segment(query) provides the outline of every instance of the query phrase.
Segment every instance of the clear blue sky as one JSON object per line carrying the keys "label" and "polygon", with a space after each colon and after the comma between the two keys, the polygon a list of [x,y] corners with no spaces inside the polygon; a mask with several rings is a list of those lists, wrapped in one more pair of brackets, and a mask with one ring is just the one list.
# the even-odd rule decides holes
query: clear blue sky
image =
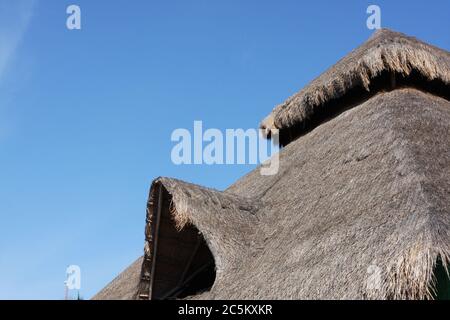
{"label": "clear blue sky", "polygon": [[[318,1],[267,1],[255,0],[123,1],[62,0],[54,1],[0,0],[0,299],[61,299],[64,293],[65,268],[71,264],[80,265],[82,272],[82,296],[88,299],[143,252],[145,209],[150,182],[157,176],[170,176],[222,190],[253,167],[240,165],[205,166],[174,166],[170,159],[171,148],[170,133],[177,128],[192,128],[193,120],[202,120],[206,128],[253,128],[276,105],[292,94],[370,36],[372,32],[366,28],[366,9],[369,4],[381,5],[383,26],[412,35],[443,48],[450,49],[450,1]],[[82,12],[82,30],[69,32],[66,27],[66,7],[71,4],[80,5]]]}

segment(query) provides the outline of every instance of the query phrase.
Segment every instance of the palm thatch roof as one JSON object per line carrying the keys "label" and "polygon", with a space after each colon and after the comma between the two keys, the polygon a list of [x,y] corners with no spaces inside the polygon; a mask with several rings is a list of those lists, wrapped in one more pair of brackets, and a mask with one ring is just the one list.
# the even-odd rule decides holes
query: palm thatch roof
{"label": "palm thatch roof", "polygon": [[[448,53],[399,34],[384,30],[378,33],[364,45],[350,54],[354,59],[345,58],[306,88],[272,113],[273,125],[281,129],[296,130],[319,109],[337,107],[341,112],[328,114],[297,137],[290,135],[280,153],[280,170],[275,176],[261,176],[259,169],[252,171],[223,192],[167,178],[158,178],[152,183],[148,205],[145,234],[145,248],[140,270],[132,267],[98,294],[95,299],[123,298],[136,299],[189,298],[196,299],[425,299],[435,297],[434,269],[439,263],[446,268],[450,260],[450,103],[444,92],[449,92],[449,74]],[[402,85],[371,85],[374,73],[390,65],[403,74]],[[342,107],[347,101],[346,94],[353,93],[352,83],[359,83],[371,90],[368,96],[354,98],[353,105]],[[425,80],[413,74],[413,70],[426,74]],[[130,279],[121,288],[121,279]]]}

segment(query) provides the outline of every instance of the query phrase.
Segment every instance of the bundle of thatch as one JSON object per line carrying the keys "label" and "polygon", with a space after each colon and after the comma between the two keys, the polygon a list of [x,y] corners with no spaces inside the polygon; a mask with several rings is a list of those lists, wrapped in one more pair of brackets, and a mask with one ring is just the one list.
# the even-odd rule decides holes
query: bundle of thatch
{"label": "bundle of thatch", "polygon": [[450,53],[401,34],[381,29],[362,46],[351,53],[301,91],[276,108],[262,123],[262,127],[280,129],[284,147],[280,153],[280,169],[277,175],[263,177],[257,169],[241,179],[224,192],[209,189],[166,178],[159,178],[152,183],[147,213],[145,255],[98,294],[97,299],[199,298],[246,299],[355,299],[372,298],[385,299],[432,298],[440,294],[448,294],[449,282],[445,272],[450,256],[450,91]]}

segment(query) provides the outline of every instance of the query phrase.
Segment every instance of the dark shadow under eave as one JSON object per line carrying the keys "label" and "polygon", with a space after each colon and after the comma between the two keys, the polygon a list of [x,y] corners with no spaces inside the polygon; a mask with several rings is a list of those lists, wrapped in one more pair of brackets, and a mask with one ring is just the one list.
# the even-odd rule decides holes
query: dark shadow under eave
{"label": "dark shadow under eave", "polygon": [[311,111],[311,116],[306,120],[288,127],[281,128],[279,139],[280,146],[285,146],[300,137],[307,134],[320,125],[336,117],[340,114],[361,104],[373,97],[378,93],[391,91],[403,88],[413,88],[425,92],[427,92],[450,101],[450,86],[439,79],[429,80],[416,70],[412,70],[408,76],[397,72],[385,71],[371,80],[369,90],[365,89],[362,83],[350,89],[341,96],[331,99],[324,104],[314,108],[314,112]]}

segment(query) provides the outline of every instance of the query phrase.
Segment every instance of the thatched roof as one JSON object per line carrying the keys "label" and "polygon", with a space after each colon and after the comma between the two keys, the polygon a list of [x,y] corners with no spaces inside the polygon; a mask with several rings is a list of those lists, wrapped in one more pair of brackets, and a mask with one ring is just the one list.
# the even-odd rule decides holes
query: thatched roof
{"label": "thatched roof", "polygon": [[[140,270],[131,269],[125,277],[134,285],[119,289],[116,280],[95,297],[105,299],[125,296],[136,299],[179,297],[197,293],[186,289],[188,281],[213,262],[216,268],[215,277],[210,278],[212,287],[191,297],[201,299],[386,299],[431,298],[434,292],[433,271],[439,260],[446,266],[450,257],[450,102],[431,89],[399,88],[394,86],[391,91],[381,89],[308,132],[293,140],[280,152],[280,170],[275,176],[261,176],[258,168],[222,192],[167,178],[159,178],[152,183],[147,211],[145,255]],[[276,112],[275,123],[286,125],[302,118],[293,111],[294,104],[290,104],[292,120]],[[445,62],[431,68],[443,84],[450,78]],[[399,40],[383,42],[374,48],[384,53],[383,46],[403,52]],[[368,42],[372,41],[392,32],[382,31]],[[129,290],[126,294],[113,295],[114,290]],[[356,72],[352,64],[343,59],[347,68]],[[407,38],[404,46],[408,50],[411,39]],[[434,48],[445,58],[449,54]],[[345,73],[345,68],[338,63],[338,69]]]}
{"label": "thatched roof", "polygon": [[92,298],[95,299],[128,300],[133,299],[138,285],[140,280],[139,276],[143,260],[143,257],[140,257],[114,279],[104,288]]}
{"label": "thatched roof", "polygon": [[344,109],[357,104],[383,89],[392,89],[392,87],[417,87],[450,98],[450,92],[447,88],[450,84],[450,53],[403,34],[384,29],[375,32],[369,40],[346,56],[304,88],[276,107],[260,124],[261,128],[266,129],[276,128],[281,130],[281,143],[285,145],[300,135],[310,130],[325,119],[333,116]]}

